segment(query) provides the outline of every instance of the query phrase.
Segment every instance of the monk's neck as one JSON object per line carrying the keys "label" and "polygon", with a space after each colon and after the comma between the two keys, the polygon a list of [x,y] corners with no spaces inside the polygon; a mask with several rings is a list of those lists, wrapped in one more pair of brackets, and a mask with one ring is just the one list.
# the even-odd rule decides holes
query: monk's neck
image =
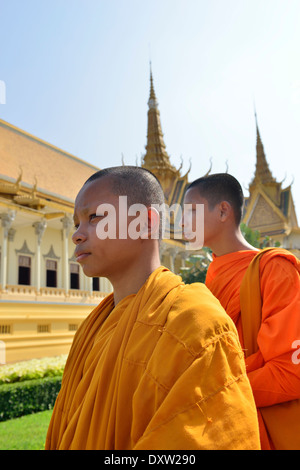
{"label": "monk's neck", "polygon": [[219,257],[228,254],[240,251],[249,250],[258,250],[254,247],[245,240],[239,229],[235,231],[230,233],[221,234],[215,242],[210,247],[215,255]]}
{"label": "monk's neck", "polygon": [[141,263],[137,266],[131,267],[125,271],[115,278],[110,280],[113,286],[114,300],[114,304],[116,305],[127,296],[137,293],[146,281],[151,274],[161,265],[159,258],[157,258],[148,263]]}

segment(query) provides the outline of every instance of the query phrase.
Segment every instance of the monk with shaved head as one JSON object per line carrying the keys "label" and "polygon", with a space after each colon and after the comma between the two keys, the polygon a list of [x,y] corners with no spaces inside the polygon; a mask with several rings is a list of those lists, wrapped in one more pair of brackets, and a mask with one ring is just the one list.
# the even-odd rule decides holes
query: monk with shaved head
{"label": "monk with shaved head", "polygon": [[[204,245],[212,249],[214,259],[207,270],[206,285],[218,299],[237,327],[241,344],[245,353],[247,371],[257,405],[262,449],[300,449],[300,261],[287,250],[273,248],[258,250],[247,243],[240,230],[244,199],[242,189],[238,181],[230,174],[213,174],[193,181],[187,189],[184,202],[193,206],[204,204]],[[188,233],[191,223],[183,221],[184,228]]]}
{"label": "monk with shaved head", "polygon": [[160,265],[159,248],[161,236],[160,212],[155,208],[164,202],[164,194],[158,181],[149,171],[136,167],[123,166],[102,170],[93,175],[82,187],[75,201],[74,218],[75,230],[73,237],[76,258],[87,276],[105,276],[112,282],[113,290],[91,313],[77,331],[66,364],[60,392],[56,401],[47,436],[46,449],[77,450],[141,450],[260,449],[256,409],[250,385],[246,373],[244,360],[235,326],[218,301],[204,284],[184,285],[181,278]]}

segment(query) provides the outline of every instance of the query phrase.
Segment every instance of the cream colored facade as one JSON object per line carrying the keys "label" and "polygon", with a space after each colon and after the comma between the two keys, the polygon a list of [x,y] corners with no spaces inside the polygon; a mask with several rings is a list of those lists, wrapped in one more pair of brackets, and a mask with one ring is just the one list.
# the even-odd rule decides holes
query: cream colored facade
{"label": "cream colored facade", "polygon": [[0,121],[0,158],[1,162],[0,187],[0,340],[5,346],[6,362],[68,353],[75,332],[81,322],[112,288],[107,278],[92,279],[85,276],[74,258],[74,245],[71,239],[73,227],[73,210],[75,197],[85,180],[98,169],[69,154],[18,129],[4,121]]}

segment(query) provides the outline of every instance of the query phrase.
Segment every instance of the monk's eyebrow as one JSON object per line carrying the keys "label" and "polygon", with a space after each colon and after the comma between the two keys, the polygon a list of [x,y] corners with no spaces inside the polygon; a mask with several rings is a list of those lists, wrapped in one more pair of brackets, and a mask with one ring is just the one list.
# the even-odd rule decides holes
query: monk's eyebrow
{"label": "monk's eyebrow", "polygon": [[[89,207],[85,207],[81,209],[80,210],[79,212],[83,215],[85,215],[90,212],[90,208]],[[73,219],[74,221],[76,217],[77,219],[77,214],[76,209],[74,212]]]}

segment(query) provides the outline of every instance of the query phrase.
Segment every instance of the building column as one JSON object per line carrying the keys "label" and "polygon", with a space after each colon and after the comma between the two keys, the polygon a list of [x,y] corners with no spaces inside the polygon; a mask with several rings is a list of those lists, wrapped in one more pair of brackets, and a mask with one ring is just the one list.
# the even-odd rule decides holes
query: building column
{"label": "building column", "polygon": [[182,252],[181,255],[181,267],[185,268],[186,266],[186,259],[189,258],[190,254],[191,253],[186,252]]}
{"label": "building column", "polygon": [[160,262],[163,266],[165,263],[163,261],[163,257],[164,257],[166,253],[167,255],[167,246],[165,242],[161,241],[159,247],[159,252]]}
{"label": "building column", "polygon": [[1,224],[3,229],[2,234],[2,241],[1,264],[1,271],[0,276],[1,276],[0,280],[2,288],[2,290],[6,290],[7,278],[7,251],[8,237],[9,231],[14,220],[16,215],[16,211],[10,211],[7,213],[0,214]]}
{"label": "building column", "polygon": [[107,278],[103,277],[101,277],[100,280],[100,292],[106,293],[107,294],[113,292],[113,288],[110,282]]}
{"label": "building column", "polygon": [[179,251],[177,247],[170,249],[169,253],[170,265],[170,269],[174,274],[175,272],[175,259]]}
{"label": "building column", "polygon": [[69,265],[69,235],[71,228],[73,225],[73,223],[70,217],[66,216],[64,216],[61,220],[63,227],[62,235],[63,237],[63,286],[65,290],[66,297],[69,293],[70,278]]}
{"label": "building column", "polygon": [[94,296],[93,295],[93,277],[88,277],[88,288],[90,297]]}
{"label": "building column", "polygon": [[170,270],[171,271],[174,273],[174,253],[170,252],[169,254]]}
{"label": "building column", "polygon": [[38,221],[33,224],[34,229],[35,227],[36,241],[36,283],[37,293],[39,293],[41,286],[41,243],[42,237],[47,226],[47,223],[45,219],[40,220],[42,221]]}

